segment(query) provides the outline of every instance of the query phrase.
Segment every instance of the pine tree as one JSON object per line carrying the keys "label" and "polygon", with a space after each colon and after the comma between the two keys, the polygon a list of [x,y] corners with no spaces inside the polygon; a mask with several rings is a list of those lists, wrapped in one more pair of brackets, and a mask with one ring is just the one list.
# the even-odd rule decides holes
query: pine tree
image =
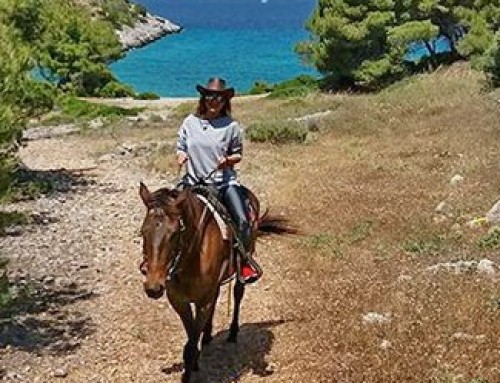
{"label": "pine tree", "polygon": [[423,43],[427,48],[431,68],[436,68],[443,61],[440,57],[445,55],[437,52],[432,42],[438,36],[446,38],[450,47],[451,59],[468,58],[475,62],[479,62],[492,43],[494,31],[500,27],[500,5],[498,1],[480,0],[321,0],[308,22],[307,27],[311,34],[311,40],[297,44],[296,50],[337,86],[361,86],[367,88],[378,88],[404,75],[406,66],[405,61],[412,43]]}

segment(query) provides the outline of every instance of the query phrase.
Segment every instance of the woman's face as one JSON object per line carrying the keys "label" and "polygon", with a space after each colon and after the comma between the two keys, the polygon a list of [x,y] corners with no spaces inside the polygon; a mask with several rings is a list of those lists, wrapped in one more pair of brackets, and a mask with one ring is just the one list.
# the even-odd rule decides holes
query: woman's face
{"label": "woman's face", "polygon": [[203,96],[203,97],[207,110],[207,117],[218,117],[224,105],[225,101],[225,99],[223,95],[216,93],[208,93]]}

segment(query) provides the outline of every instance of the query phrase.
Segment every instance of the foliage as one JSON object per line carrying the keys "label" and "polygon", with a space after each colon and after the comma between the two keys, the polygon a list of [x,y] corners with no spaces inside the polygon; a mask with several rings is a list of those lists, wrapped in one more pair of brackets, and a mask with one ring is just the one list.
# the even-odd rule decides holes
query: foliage
{"label": "foliage", "polygon": [[494,228],[485,236],[478,241],[478,245],[481,249],[486,250],[491,250],[500,249],[500,228]]}
{"label": "foliage", "polygon": [[129,86],[118,82],[113,80],[107,83],[103,88],[98,91],[97,95],[101,97],[115,98],[118,97],[133,97],[135,94],[134,90]]}
{"label": "foliage", "polygon": [[111,60],[121,57],[121,47],[118,41],[113,28],[109,23],[97,20],[91,20],[89,13],[84,8],[76,10],[60,0],[46,2],[44,9],[45,31],[35,43],[38,52],[35,56],[38,64],[47,79],[57,81],[61,88],[71,90],[78,94],[96,95],[98,89],[113,80],[113,76],[105,64]]}
{"label": "foliage", "polygon": [[274,86],[269,97],[273,98],[296,97],[301,97],[305,96],[311,92],[318,90],[319,86],[318,80],[311,76],[303,75],[280,83]]}
{"label": "foliage", "polygon": [[271,92],[274,87],[274,85],[269,84],[263,81],[256,81],[252,87],[248,92],[248,94],[254,95],[258,94],[262,94]]}
{"label": "foliage", "polygon": [[249,126],[246,132],[246,134],[249,140],[255,142],[269,142],[275,144],[302,143],[307,139],[308,129],[300,123],[294,121],[273,120],[269,121],[255,123]]}
{"label": "foliage", "polygon": [[445,238],[440,235],[436,235],[429,238],[414,240],[407,241],[403,246],[405,251],[412,253],[423,254],[423,255],[428,254],[434,255],[444,250],[445,244]]}
{"label": "foliage", "polygon": [[6,307],[12,302],[13,298],[10,291],[10,286],[9,281],[7,277],[6,270],[7,261],[0,257],[0,306],[1,312]]}
{"label": "foliage", "polygon": [[139,108],[128,109],[117,107],[92,103],[78,99],[74,97],[69,97],[65,96],[58,103],[64,116],[70,117],[76,119],[90,120],[99,117],[108,117],[131,116],[137,115],[143,109]]}
{"label": "foliage", "polygon": [[132,26],[136,20],[136,16],[134,13],[134,11],[138,13],[145,11],[140,7],[136,6],[132,6],[128,1],[124,0],[102,0],[102,12],[103,10],[105,20],[110,21],[115,28],[119,28],[124,25]]}
{"label": "foliage", "polygon": [[500,31],[497,31],[495,37],[494,42],[491,47],[487,53],[485,60],[485,69],[488,75],[493,86],[498,87],[500,86]]}
{"label": "foliage", "polygon": [[255,94],[270,93],[268,97],[275,98],[302,97],[313,91],[319,90],[319,81],[313,77],[308,75],[302,75],[295,78],[276,84],[269,84],[265,82],[255,82],[254,86],[250,89],[249,94]]}
{"label": "foliage", "polygon": [[317,7],[306,25],[313,38],[296,45],[296,51],[313,64],[327,77],[329,83],[336,87],[361,87],[371,89],[377,89],[407,74],[405,58],[412,43],[421,42],[426,46],[431,68],[436,68],[439,64],[439,55],[429,41],[441,35],[447,39],[454,58],[466,57],[478,62],[490,45],[493,38],[493,31],[498,28],[500,20],[500,5],[484,1],[470,1],[450,0],[445,2],[438,0],[415,1],[411,0],[374,0],[364,3],[354,0],[320,0]]}
{"label": "foliage", "polygon": [[135,99],[142,100],[156,100],[160,99],[160,96],[157,94],[153,92],[144,92],[137,94],[135,97]]}

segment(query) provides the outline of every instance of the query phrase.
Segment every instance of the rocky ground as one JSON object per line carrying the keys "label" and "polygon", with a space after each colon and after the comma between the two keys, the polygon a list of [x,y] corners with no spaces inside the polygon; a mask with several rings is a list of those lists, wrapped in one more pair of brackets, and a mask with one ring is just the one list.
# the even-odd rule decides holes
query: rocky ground
{"label": "rocky ground", "polygon": [[[20,152],[23,163],[41,174],[50,174],[58,184],[58,192],[33,200],[9,205],[5,209],[29,212],[33,219],[31,225],[10,229],[8,236],[2,238],[2,252],[9,257],[9,277],[31,291],[25,307],[16,314],[12,322],[4,323],[0,335],[0,380],[11,382],[139,382],[178,381],[181,373],[182,348],[185,337],[179,320],[166,301],[150,301],[142,291],[142,278],[137,268],[141,255],[138,231],[144,212],[138,193],[139,181],[144,181],[152,189],[169,184],[174,176],[168,174],[158,175],[145,170],[145,151],[133,146],[124,149],[123,143],[103,147],[87,137],[80,135],[45,137],[31,142]],[[251,381],[276,373],[277,366],[269,356],[276,329],[286,322],[285,314],[274,309],[276,294],[285,293],[265,261],[272,239],[265,239],[258,244],[267,277],[249,289],[243,307],[241,338],[238,345],[225,344],[224,338],[230,319],[227,313],[227,288],[223,289],[215,324],[215,341],[204,354],[201,362],[202,370],[194,381],[219,382],[240,380]]]}

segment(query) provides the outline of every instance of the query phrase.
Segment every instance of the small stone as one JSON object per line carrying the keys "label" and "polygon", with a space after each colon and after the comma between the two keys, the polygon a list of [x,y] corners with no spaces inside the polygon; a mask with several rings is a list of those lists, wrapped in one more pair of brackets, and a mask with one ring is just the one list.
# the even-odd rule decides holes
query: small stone
{"label": "small stone", "polygon": [[451,186],[457,186],[463,182],[464,181],[464,177],[458,174],[456,174],[451,178],[450,183]]}
{"label": "small stone", "polygon": [[53,376],[59,378],[65,378],[68,374],[67,370],[64,368],[58,368],[53,371]]}
{"label": "small stone", "polygon": [[495,267],[495,263],[492,261],[488,259],[483,259],[478,263],[477,268],[478,273],[491,275],[496,273]]}
{"label": "small stone", "polygon": [[362,320],[364,324],[381,324],[388,323],[391,321],[390,314],[382,314],[374,312],[370,312],[362,316]]}
{"label": "small stone", "polygon": [[392,345],[393,344],[389,341],[385,339],[381,342],[380,347],[381,349],[385,350],[389,349]]}

